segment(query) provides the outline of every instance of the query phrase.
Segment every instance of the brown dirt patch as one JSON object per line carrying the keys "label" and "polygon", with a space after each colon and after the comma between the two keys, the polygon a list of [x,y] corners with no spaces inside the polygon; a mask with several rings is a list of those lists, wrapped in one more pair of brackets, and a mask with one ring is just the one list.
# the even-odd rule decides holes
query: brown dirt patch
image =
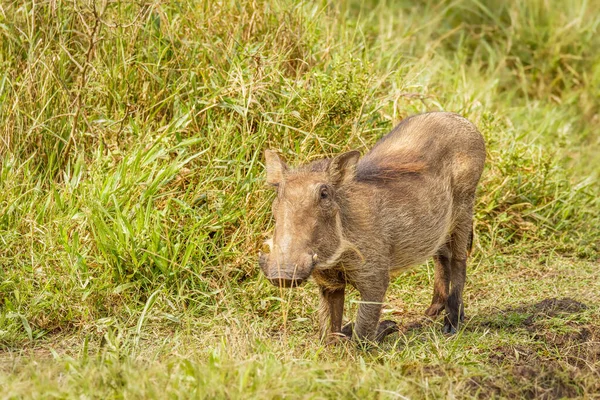
{"label": "brown dirt patch", "polygon": [[471,324],[489,327],[500,328],[513,327],[514,324],[509,317],[512,315],[520,315],[527,316],[518,322],[517,326],[531,326],[538,320],[543,319],[547,319],[559,316],[564,316],[581,312],[589,308],[587,305],[569,298],[556,299],[558,298],[549,298],[534,304],[525,304],[500,310],[490,310],[483,319],[475,317]]}
{"label": "brown dirt patch", "polygon": [[543,399],[571,398],[597,396],[600,392],[600,378],[596,364],[588,362],[585,367],[572,365],[567,358],[552,358],[546,355],[542,348],[519,346],[503,346],[495,349],[495,356],[490,358],[491,364],[496,364],[494,370],[502,371],[500,376],[489,376],[473,379],[470,388],[475,392],[481,392],[483,398],[491,393],[502,393],[505,397],[512,393],[517,397]]}
{"label": "brown dirt patch", "polygon": [[531,324],[535,319],[543,317],[544,318],[549,318],[561,315],[577,313],[582,311],[588,308],[588,306],[575,300],[568,298],[559,299],[555,298],[549,298],[527,307],[527,306],[518,307],[512,311],[517,312],[531,312],[532,314],[529,318],[524,321],[525,325]]}
{"label": "brown dirt patch", "polygon": [[587,368],[578,368],[573,366],[561,359],[554,359],[544,356],[544,352],[539,348],[523,346],[499,346],[495,351],[494,356],[489,358],[494,367],[494,371],[499,371],[498,375],[489,375],[473,377],[467,385],[469,391],[479,398],[489,398],[493,396],[510,397],[533,399],[552,399],[590,397],[600,393],[600,381],[597,373]]}
{"label": "brown dirt patch", "polygon": [[595,398],[600,396],[600,323],[589,323],[589,319],[579,319],[574,315],[590,308],[586,305],[570,298],[549,298],[534,304],[526,304],[492,313],[478,324],[474,321],[476,325],[521,332],[533,339],[517,344],[499,346],[492,351],[488,361],[493,370],[497,372],[496,376],[484,375],[471,378],[467,385],[470,392],[481,399],[497,396],[506,397],[546,399],[569,398]]}

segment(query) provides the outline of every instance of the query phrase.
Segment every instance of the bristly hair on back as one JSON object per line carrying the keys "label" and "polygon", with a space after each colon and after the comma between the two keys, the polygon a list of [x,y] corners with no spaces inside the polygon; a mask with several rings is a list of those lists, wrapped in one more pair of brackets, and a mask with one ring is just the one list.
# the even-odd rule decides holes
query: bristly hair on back
{"label": "bristly hair on back", "polygon": [[421,161],[378,160],[363,159],[358,165],[356,171],[355,180],[359,182],[372,183],[384,183],[393,181],[405,176],[419,176],[426,166],[425,162]]}
{"label": "bristly hair on back", "polygon": [[[391,160],[376,160],[365,157],[358,164],[356,168],[355,180],[358,182],[371,183],[384,183],[396,180],[403,176],[417,176],[424,170],[426,166],[425,162],[421,161]],[[333,158],[323,158],[298,167],[293,171],[297,172],[326,172]]]}

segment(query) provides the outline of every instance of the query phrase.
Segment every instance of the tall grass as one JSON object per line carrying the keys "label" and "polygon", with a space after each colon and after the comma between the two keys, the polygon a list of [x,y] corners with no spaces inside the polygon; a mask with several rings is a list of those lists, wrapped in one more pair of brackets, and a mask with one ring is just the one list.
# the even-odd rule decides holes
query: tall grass
{"label": "tall grass", "polygon": [[[311,290],[289,293],[269,287],[259,275],[254,254],[270,228],[270,193],[263,184],[263,149],[278,148],[289,158],[301,162],[353,148],[364,152],[406,115],[441,109],[460,113],[478,125],[488,143],[488,162],[480,187],[476,211],[477,263],[519,256],[528,261],[559,256],[569,260],[596,260],[600,249],[600,157],[600,117],[600,4],[592,1],[510,1],[497,0],[296,2],[281,0],[221,1],[198,0],[175,2],[76,1],[68,2],[3,1],[0,9],[0,343],[6,350],[67,334],[130,347],[152,332],[220,331],[244,337],[243,331],[282,332],[287,340],[302,342],[312,335],[285,336],[312,325],[304,320],[316,306]],[[262,345],[239,342],[239,354],[254,354]],[[417,272],[404,280],[408,286],[428,279],[425,273]],[[187,374],[200,375],[195,366],[178,365]],[[219,345],[206,338],[203,350]],[[248,377],[260,372],[249,367]],[[489,263],[483,273],[493,274]]]}

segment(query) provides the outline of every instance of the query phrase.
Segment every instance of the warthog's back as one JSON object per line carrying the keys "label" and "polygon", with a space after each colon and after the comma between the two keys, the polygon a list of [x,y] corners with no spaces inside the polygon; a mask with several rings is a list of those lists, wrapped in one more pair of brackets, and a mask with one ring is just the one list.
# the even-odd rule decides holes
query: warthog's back
{"label": "warthog's back", "polygon": [[410,117],[403,121],[391,132],[378,141],[371,151],[362,158],[357,167],[357,178],[366,177],[385,176],[395,170],[401,173],[416,170],[430,174],[442,174],[450,173],[455,184],[475,186],[482,172],[485,159],[485,146],[483,138],[474,125],[466,119],[454,113],[440,112],[433,112]]}
{"label": "warthog's back", "polygon": [[444,243],[463,209],[470,212],[474,198],[476,186],[482,171],[485,159],[485,145],[481,135],[472,123],[455,113],[435,112],[415,116],[405,120],[379,141],[359,162],[356,169],[356,185],[353,190],[364,194],[350,207],[359,210],[371,207],[370,214],[374,232],[378,231],[383,241],[387,242],[393,256],[393,269],[401,269],[421,262],[433,255]]}

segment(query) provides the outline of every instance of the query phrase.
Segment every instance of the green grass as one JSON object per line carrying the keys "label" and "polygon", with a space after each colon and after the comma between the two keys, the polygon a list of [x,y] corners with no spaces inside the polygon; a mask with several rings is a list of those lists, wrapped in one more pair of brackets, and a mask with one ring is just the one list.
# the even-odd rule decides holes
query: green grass
{"label": "green grass", "polygon": [[[281,0],[148,2],[25,2],[8,0],[0,4],[0,396],[7,398],[162,398],[166,397],[247,398],[521,398],[599,397],[600,390],[600,229],[600,5],[592,1],[499,0],[290,2]],[[385,313],[402,324],[402,332],[387,339],[380,348],[365,352],[351,345],[325,346],[319,340],[316,315],[317,291],[313,282],[292,292],[275,288],[261,276],[255,255],[272,226],[270,211],[271,192],[264,185],[263,149],[274,148],[299,163],[355,148],[365,152],[403,117],[431,110],[457,111],[475,123],[487,139],[488,158],[476,205],[476,239],[465,295],[467,324],[454,338],[441,335],[441,323],[421,316],[430,299],[434,269],[428,263],[393,280]],[[348,295],[346,320],[354,319],[358,296]]]}

